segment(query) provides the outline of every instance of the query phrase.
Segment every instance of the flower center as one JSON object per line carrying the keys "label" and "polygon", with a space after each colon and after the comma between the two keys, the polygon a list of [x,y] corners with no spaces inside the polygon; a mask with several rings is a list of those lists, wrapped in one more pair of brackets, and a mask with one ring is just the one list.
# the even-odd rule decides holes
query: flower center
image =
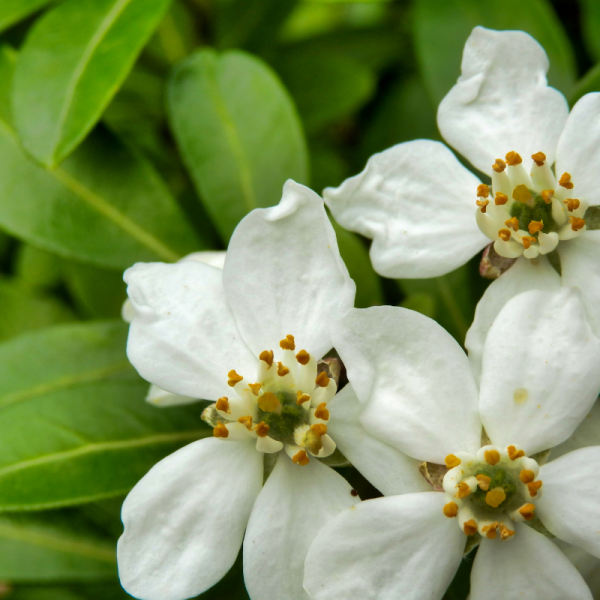
{"label": "flower center", "polygon": [[482,447],[475,456],[465,453],[451,454],[446,457],[446,466],[450,469],[444,477],[443,486],[448,500],[443,509],[445,515],[450,518],[458,517],[458,524],[467,536],[478,534],[492,540],[498,537],[502,540],[510,539],[515,534],[514,521],[529,522],[535,518],[535,504],[541,493],[542,482],[536,479],[539,472],[539,466],[535,460],[525,456],[524,452],[511,445],[504,450],[491,446]]}
{"label": "flower center", "polygon": [[256,438],[256,450],[265,453],[274,453],[284,449],[295,464],[306,465],[309,461],[309,454],[323,459],[335,451],[335,442],[326,434],[329,415],[327,404],[336,394],[337,388],[335,381],[324,372],[318,373],[317,359],[303,349],[295,353],[295,338],[291,335],[280,341],[281,361],[276,362],[273,350],[264,350],[259,357],[259,370],[256,383],[248,383],[234,369],[228,373],[228,384],[235,393],[235,397],[223,397],[204,411],[202,418],[212,426],[214,436],[225,441],[248,441]]}
{"label": "flower center", "polygon": [[530,174],[526,172],[519,154],[513,151],[506,155],[506,161],[497,158],[492,168],[492,188],[484,184],[478,186],[476,219],[481,231],[494,241],[494,248],[499,255],[508,258],[515,258],[522,255],[530,259],[553,251],[559,242],[579,236],[586,228],[584,216],[588,206],[588,202],[573,197],[574,184],[569,173],[563,173],[558,180],[547,162],[544,153],[538,152],[531,156],[534,161]]}

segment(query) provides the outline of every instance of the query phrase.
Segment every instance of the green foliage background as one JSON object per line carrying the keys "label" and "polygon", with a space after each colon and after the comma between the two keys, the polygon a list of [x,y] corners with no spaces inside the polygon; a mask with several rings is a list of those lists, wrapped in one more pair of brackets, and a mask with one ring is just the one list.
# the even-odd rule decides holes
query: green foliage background
{"label": "green foliage background", "polygon": [[[127,327],[119,317],[125,294],[121,271],[137,261],[174,261],[195,250],[224,249],[235,226],[250,209],[277,204],[284,181],[290,177],[319,191],[361,170],[370,155],[396,143],[417,138],[440,139],[435,120],[436,106],[458,77],[463,44],[474,25],[528,31],[545,47],[551,62],[549,81],[573,102],[583,94],[600,89],[600,2],[596,0],[505,0],[501,2],[457,0],[1,0],[0,19],[0,583],[0,597],[15,600],[88,600],[128,598],[118,584],[114,547],[121,530],[119,511],[123,496],[153,464],[182,445],[211,433],[199,418],[203,404],[157,410],[143,401],[148,387],[128,363],[125,353]],[[341,250],[358,288],[357,305],[400,304],[433,317],[462,343],[487,282],[478,276],[478,258],[447,276],[426,280],[382,280],[371,270],[367,241],[336,226]],[[246,599],[239,561],[223,581],[200,597],[204,599]],[[447,594],[448,600],[466,599],[470,561],[466,558]],[[340,469],[365,499],[379,494],[352,469]]]}

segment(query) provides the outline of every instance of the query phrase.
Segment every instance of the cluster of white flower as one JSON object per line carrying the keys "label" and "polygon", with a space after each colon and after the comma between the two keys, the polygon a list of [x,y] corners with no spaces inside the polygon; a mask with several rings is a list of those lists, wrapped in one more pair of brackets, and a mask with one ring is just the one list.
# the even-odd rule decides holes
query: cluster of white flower
{"label": "cluster of white flower", "polygon": [[[372,157],[362,173],[323,193],[325,201],[340,224],[373,239],[371,255],[375,270],[387,277],[433,277],[455,269],[491,242],[499,256],[517,260],[485,291],[466,341],[469,357],[446,331],[422,314],[394,306],[353,309],[355,287],[341,258],[322,198],[290,180],[277,207],[252,211],[235,229],[223,266],[202,256],[172,264],[138,264],[128,270],[129,359],[153,386],[148,399],[160,405],[212,400],[201,417],[213,427],[214,437],[194,442],[157,464],[127,496],[122,513],[125,530],[118,547],[119,575],[126,590],[142,600],[184,600],[209,589],[229,571],[242,547],[245,584],[252,600],[442,599],[465,553],[479,544],[471,575],[471,600],[591,600],[592,594],[584,576],[600,563],[600,456],[598,410],[592,410],[600,389],[600,235],[587,215],[600,200],[596,168],[600,168],[600,94],[585,95],[569,114],[565,98],[545,83],[548,61],[543,50],[528,34],[475,29],[466,44],[460,80],[439,106],[438,122],[445,139],[492,181],[482,184],[441,143],[422,140],[401,144]],[[356,467],[385,497],[362,502],[346,480],[331,468],[346,461]],[[326,358],[333,347],[339,359]]]}

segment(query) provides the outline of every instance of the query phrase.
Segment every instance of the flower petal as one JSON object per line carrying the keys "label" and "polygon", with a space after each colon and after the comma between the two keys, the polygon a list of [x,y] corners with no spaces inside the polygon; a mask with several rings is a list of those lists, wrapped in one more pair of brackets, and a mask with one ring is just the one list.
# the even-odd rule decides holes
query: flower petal
{"label": "flower petal", "polygon": [[366,406],[360,420],[371,434],[414,458],[442,464],[446,455],[460,450],[474,453],[479,446],[481,429],[477,406],[477,391],[466,355],[454,339],[434,321],[416,312],[396,307],[374,307],[366,309],[354,309],[334,324],[333,334],[335,346],[347,369],[349,379],[359,400]]}
{"label": "flower petal", "polygon": [[316,534],[325,524],[342,510],[355,505],[359,500],[351,494],[352,488],[338,473],[312,458],[306,466],[296,465],[282,452],[275,467],[256,502],[249,521],[245,538],[243,560],[246,587],[251,598],[269,598],[285,600],[305,600],[306,596],[302,586],[305,555]]}
{"label": "flower petal", "polygon": [[550,165],[554,162],[558,140],[568,115],[568,105],[563,95],[547,85],[546,74],[549,67],[548,59],[542,47],[529,35],[520,31],[496,31],[475,26],[465,45],[461,67],[462,73],[457,83],[442,101],[438,111],[438,126],[445,140],[482,172],[491,175],[495,159],[503,157],[512,150],[520,154],[528,172],[532,163],[531,155],[540,151],[544,152]]}
{"label": "flower petal", "polygon": [[515,537],[505,542],[497,540],[482,540],[471,573],[470,600],[504,600],[516,598],[522,600],[592,600],[591,594],[581,575],[552,541],[526,525],[517,523]]}
{"label": "flower petal", "polygon": [[445,496],[439,493],[415,493],[370,500],[342,513],[322,529],[311,546],[305,564],[305,588],[314,600],[364,599],[373,600],[420,600],[427,598],[438,600],[442,598],[461,561],[466,539],[455,519],[446,518],[442,512]]}
{"label": "flower petal", "polygon": [[470,363],[477,381],[480,381],[483,349],[486,337],[491,326],[500,311],[511,298],[522,292],[533,289],[554,290],[561,288],[561,278],[545,257],[540,257],[536,264],[526,259],[517,260],[513,266],[500,277],[492,282],[477,305],[474,321],[467,333],[465,343],[469,356]]}
{"label": "flower petal", "polygon": [[569,116],[558,144],[556,163],[556,173],[558,177],[566,171],[571,175],[574,186],[572,193],[573,197],[586,199],[590,205],[600,205],[600,192],[597,175],[600,165],[600,92],[586,94],[576,103]]}
{"label": "flower petal", "polygon": [[198,251],[185,256],[181,261],[193,261],[200,262],[219,269],[223,269],[226,257],[226,251]]}
{"label": "flower petal", "polygon": [[221,270],[193,261],[185,261],[175,264],[151,263],[139,263],[125,272],[124,278],[128,285],[128,293],[135,310],[135,315],[130,327],[127,350],[129,359],[143,378],[172,393],[190,397],[214,400],[227,393],[227,373],[232,369],[249,378],[254,378],[259,364],[242,340],[224,295]]}
{"label": "flower petal", "polygon": [[548,462],[555,460],[564,455],[575,450],[600,444],[600,401],[597,400],[587,416],[577,428],[573,434],[563,443],[553,448],[548,458]]}
{"label": "flower petal", "polygon": [[297,346],[320,358],[332,347],[327,323],[348,311],[354,304],[355,287],[340,256],[334,231],[325,211],[322,199],[309,189],[290,180],[284,186],[282,200],[277,207],[254,210],[241,221],[231,239],[224,269],[224,283],[228,299],[243,337],[255,353],[278,347],[279,341],[289,334],[295,335]]}
{"label": "flower petal", "polygon": [[170,406],[183,405],[198,402],[198,399],[171,393],[153,384],[149,388],[146,398],[146,401],[157,406],[165,407]]}
{"label": "flower petal", "polygon": [[489,242],[479,229],[475,221],[477,178],[464,168],[448,148],[441,143],[427,140],[418,140],[397,145],[371,157],[362,173],[348,179],[338,188],[328,188],[323,192],[325,200],[337,221],[344,227],[373,239],[370,253],[375,270],[383,276],[392,278],[433,277],[448,273],[465,263]]}
{"label": "flower petal", "polygon": [[553,542],[557,545],[569,560],[576,568],[582,576],[590,589],[594,598],[600,598],[600,559],[577,547],[557,538],[553,538]]}
{"label": "flower petal", "polygon": [[512,298],[500,312],[490,329],[484,346],[480,396],[481,417],[487,433],[495,445],[504,447],[517,443],[528,455],[553,447],[568,438],[589,412],[600,390],[600,342],[593,334],[587,321],[578,292],[570,288],[562,288],[557,291],[529,291]]}
{"label": "flower petal", "polygon": [[348,384],[335,397],[328,406],[330,417],[328,424],[328,431],[342,453],[373,485],[385,495],[396,495],[412,492],[431,491],[432,487],[425,481],[418,469],[419,462],[369,434],[361,424],[359,418],[364,406],[360,404],[350,384]]}
{"label": "flower petal", "polygon": [[181,449],[155,465],[130,493],[123,504],[122,515],[125,530],[118,543],[117,554],[121,584],[133,596],[147,600],[181,600],[196,596],[217,583],[228,571],[236,559],[252,507],[262,487],[263,467],[263,455],[255,451],[251,442],[225,443],[212,437],[193,443]]}
{"label": "flower petal", "polygon": [[600,558],[600,489],[597,478],[600,467],[600,445],[577,450],[545,465],[540,470],[539,478],[543,481],[543,493],[536,506],[537,514],[550,532],[565,541],[579,547]]}

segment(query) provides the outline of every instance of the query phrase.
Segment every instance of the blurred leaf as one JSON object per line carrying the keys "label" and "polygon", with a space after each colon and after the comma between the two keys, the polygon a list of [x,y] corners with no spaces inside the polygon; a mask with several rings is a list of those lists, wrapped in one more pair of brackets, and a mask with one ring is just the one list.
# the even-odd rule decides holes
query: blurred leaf
{"label": "blurred leaf", "polygon": [[569,98],[570,105],[572,106],[583,96],[588,93],[600,91],[600,61],[592,68],[578,81]]}
{"label": "blurred leaf", "polygon": [[55,287],[59,284],[61,277],[61,262],[59,258],[54,255],[26,244],[22,244],[17,253],[15,271],[20,283],[24,283],[32,288],[38,288],[42,289]]}
{"label": "blurred leaf", "polygon": [[581,0],[579,4],[581,8],[581,21],[580,21],[584,39],[588,50],[596,60],[600,60],[600,38],[598,34],[600,30],[600,3],[596,0]]}
{"label": "blurred leaf", "polygon": [[175,70],[169,86],[169,110],[171,123],[182,155],[206,208],[224,240],[228,239],[241,218],[254,208],[273,206],[279,202],[284,182],[290,178],[302,183],[307,180],[307,153],[305,141],[294,107],[285,90],[273,73],[259,60],[239,51],[232,51],[219,55],[211,50],[201,50],[187,59]]}
{"label": "blurred leaf", "polygon": [[572,49],[560,22],[549,3],[544,0],[505,0],[501,2],[482,2],[478,0],[415,0],[415,35],[416,49],[425,83],[433,101],[438,104],[456,82],[459,76],[463,47],[473,28],[478,25],[497,30],[522,30],[530,34],[545,48],[550,61],[549,84],[568,95],[575,81],[575,63]]}
{"label": "blurred leaf", "polygon": [[64,511],[38,514],[12,514],[0,516],[0,580],[14,582],[84,581],[88,580],[111,579],[116,577],[116,555],[114,543],[100,534],[83,519],[72,511]]}
{"label": "blurred leaf", "polygon": [[311,173],[311,188],[320,194],[325,187],[339,186],[344,179],[350,175],[348,166],[344,160],[334,148],[324,144],[314,143],[310,145]]}
{"label": "blurred leaf", "polygon": [[149,385],[138,377],[125,356],[126,325],[121,322],[101,322],[57,327],[22,336],[0,345],[0,511],[43,509],[89,502],[124,494],[158,461],[181,446],[211,434],[211,429],[201,422],[197,405],[159,409],[144,402]]}
{"label": "blurred leaf", "polygon": [[418,312],[430,318],[435,319],[437,312],[436,300],[435,296],[429,293],[417,293],[409,296],[403,301],[401,302],[400,306],[404,308]]}
{"label": "blurred leaf", "polygon": [[19,21],[27,17],[52,2],[54,0],[3,0],[0,3],[0,31],[3,31]]}
{"label": "blurred leaf", "polygon": [[64,585],[46,585],[42,586],[22,585],[17,586],[6,598],[8,600],[130,600],[131,598],[121,587],[118,583],[98,583],[94,584],[72,584],[68,586]]}
{"label": "blurred leaf", "polygon": [[13,102],[16,127],[23,145],[31,155],[47,166],[54,166],[62,161],[87,135],[127,75],[139,53],[166,10],[169,0],[68,0],[39,19],[29,33],[18,61],[14,77]]}
{"label": "blurred leaf", "polygon": [[0,120],[4,121],[11,126],[13,121],[12,114],[12,110],[10,98],[11,84],[14,71],[17,54],[13,48],[7,45],[0,46]]}

